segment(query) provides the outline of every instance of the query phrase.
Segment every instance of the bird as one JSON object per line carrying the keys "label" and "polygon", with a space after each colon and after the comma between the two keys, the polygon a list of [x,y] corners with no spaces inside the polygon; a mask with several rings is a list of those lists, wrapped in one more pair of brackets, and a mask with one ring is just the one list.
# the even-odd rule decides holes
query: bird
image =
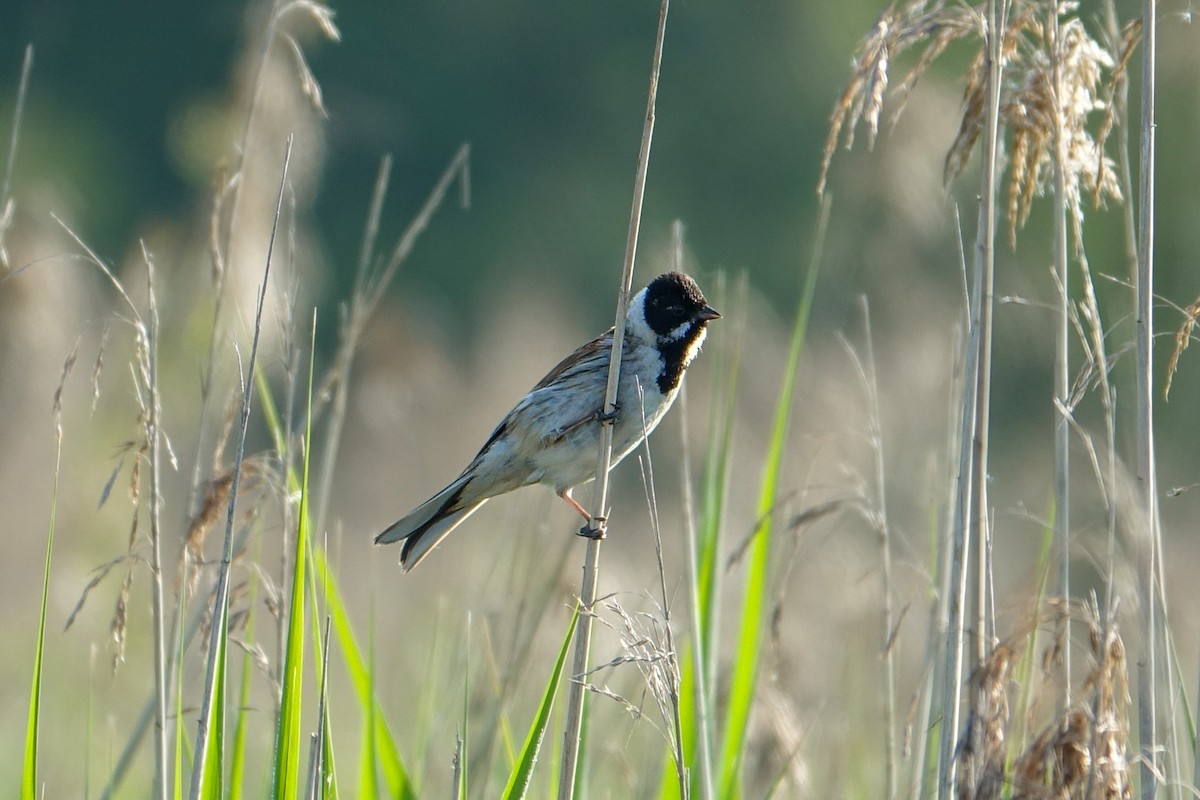
{"label": "bird", "polygon": [[698,354],[706,337],[708,323],[722,316],[709,305],[694,278],[674,270],[656,277],[630,300],[627,311],[615,412],[606,412],[604,406],[614,328],[584,344],[550,370],[498,424],[473,459],[455,480],[375,537],[376,545],[404,541],[399,564],[405,573],[416,567],[445,537],[489,499],[531,484],[547,484],[587,521],[579,535],[600,539],[604,531],[591,528],[592,515],[572,497],[572,489],[596,476],[601,424],[613,425],[611,469],[652,432],[675,401],[685,370]]}

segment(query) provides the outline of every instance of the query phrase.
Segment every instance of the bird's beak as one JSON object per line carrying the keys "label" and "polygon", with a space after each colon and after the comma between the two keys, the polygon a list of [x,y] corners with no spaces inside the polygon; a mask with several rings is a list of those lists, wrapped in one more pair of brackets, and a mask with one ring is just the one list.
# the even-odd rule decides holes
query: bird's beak
{"label": "bird's beak", "polygon": [[708,321],[721,318],[721,314],[710,306],[705,306],[699,313],[699,319],[703,321]]}

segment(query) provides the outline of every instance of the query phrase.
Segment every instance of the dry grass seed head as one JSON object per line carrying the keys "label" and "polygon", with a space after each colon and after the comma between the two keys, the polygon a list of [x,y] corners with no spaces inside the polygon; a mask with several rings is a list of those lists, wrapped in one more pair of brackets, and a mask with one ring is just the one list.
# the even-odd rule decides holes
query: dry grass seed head
{"label": "dry grass seed head", "polygon": [[[968,163],[970,154],[983,130],[986,114],[987,78],[987,55],[988,41],[985,22],[982,12],[977,12],[980,46],[967,71],[962,103],[963,109],[958,132],[946,155],[944,165],[944,182],[948,184],[962,173]],[[1034,16],[1033,8],[1027,3],[1018,3],[1014,13],[1004,29],[1001,44],[1001,60],[1002,66],[1010,62],[1017,48],[1022,29],[1030,23]]]}
{"label": "dry grass seed head", "polygon": [[186,567],[187,573],[186,577],[189,595],[195,594],[201,566],[203,565],[203,546],[209,532],[219,518],[221,510],[227,507],[232,484],[232,472],[228,472],[206,484],[204,492],[204,497],[200,509],[191,519],[185,539],[185,545],[180,564],[181,573],[176,580],[184,579],[182,572]]}
{"label": "dry grass seed head", "polygon": [[114,567],[125,562],[129,557],[125,555],[121,555],[94,569],[92,577],[82,591],[77,603],[68,617],[64,627],[64,632],[70,629],[85,603],[91,591],[104,580]]}
{"label": "dry grass seed head", "polygon": [[[136,563],[135,559],[127,559],[127,567],[117,599],[113,617],[110,624],[110,633],[114,647],[114,652],[112,662],[112,672],[115,673],[120,663],[124,662],[128,617],[128,602],[132,586],[133,570]],[[136,515],[133,522],[136,529]]]}
{"label": "dry grass seed head", "polygon": [[72,372],[77,359],[80,341],[77,339],[72,349],[64,361],[59,382],[53,395],[52,412],[57,436],[61,440],[63,431],[62,420],[62,401],[67,380]]}
{"label": "dry grass seed head", "polygon": [[1088,130],[1089,115],[1109,105],[1101,96],[1105,75],[1113,70],[1114,62],[1109,53],[1092,38],[1079,18],[1061,16],[1076,10],[1074,4],[1063,3],[1058,8],[1059,20],[1031,14],[1020,14],[1010,32],[1014,35],[1011,61],[1007,66],[1007,87],[1001,107],[1002,118],[1012,132],[1010,151],[1011,169],[1008,192],[1010,243],[1015,246],[1017,231],[1028,218],[1034,197],[1044,193],[1057,161],[1064,172],[1067,208],[1071,217],[1077,254],[1082,257],[1083,193],[1090,193],[1096,206],[1109,197],[1122,200],[1114,165]]}
{"label": "dry grass seed head", "polygon": [[95,413],[100,396],[100,382],[105,362],[106,347],[111,327],[106,323],[102,329],[97,350],[96,358],[94,363],[91,377],[92,395],[91,414]]}
{"label": "dry grass seed head", "polygon": [[[282,37],[289,47],[296,65],[301,92],[309,101],[314,110],[323,117],[328,116],[323,100],[322,90],[311,69],[308,64],[301,45],[293,35],[285,32]],[[308,0],[295,0],[281,7],[273,20],[273,24],[278,25],[287,16],[293,12],[303,12],[315,22],[322,35],[327,39],[335,42],[340,41],[340,32],[333,21],[334,12],[326,5]]]}
{"label": "dry grass seed head", "polygon": [[1184,310],[1185,319],[1174,335],[1174,346],[1168,363],[1164,387],[1164,400],[1168,399],[1174,376],[1178,369],[1180,360],[1183,353],[1188,347],[1200,313],[1200,296],[1193,303]]}
{"label": "dry grass seed head", "polygon": [[1015,760],[1013,766],[1013,800],[1053,800],[1081,797],[1090,771],[1091,761],[1088,745],[1088,717],[1083,710],[1076,708],[1044,729],[1026,749]]}
{"label": "dry grass seed head", "polygon": [[959,797],[963,800],[989,800],[1000,797],[1005,786],[1004,770],[1006,727],[1009,721],[1009,706],[1007,692],[1013,653],[1008,644],[998,643],[976,669],[972,679],[975,700],[957,750],[962,776],[959,786]]}
{"label": "dry grass seed head", "polygon": [[[1139,17],[1127,22],[1122,31],[1120,41],[1110,43],[1109,50],[1113,57],[1114,65],[1109,72],[1105,89],[1104,113],[1096,139],[1098,152],[1103,154],[1108,137],[1117,123],[1117,115],[1122,105],[1116,101],[1121,94],[1126,83],[1129,63],[1141,40],[1142,21]],[[1098,168],[1102,177],[1095,188],[1096,193],[1109,178],[1107,161],[1101,159]],[[1093,194],[1093,205],[1100,205],[1101,199],[1098,194]]]}
{"label": "dry grass seed head", "polygon": [[1128,686],[1128,668],[1124,646],[1115,617],[1110,619],[1107,625],[1103,624],[1094,598],[1088,607],[1087,620],[1093,666],[1084,686],[1086,692],[1091,698],[1090,709],[1092,724],[1091,748],[1094,773],[1092,780],[1096,795],[1106,800],[1125,800],[1133,795],[1127,755],[1129,746],[1128,711],[1130,700]]}
{"label": "dry grass seed head", "polygon": [[[582,677],[630,663],[636,666],[657,706],[664,724],[660,725],[653,720],[647,720],[674,748],[674,729],[671,723],[673,703],[678,702],[680,679],[676,657],[665,647],[665,633],[660,624],[660,619],[651,614],[641,613],[632,616],[619,602],[610,598],[603,606],[616,618],[616,622],[599,615],[595,617],[618,636],[621,652],[606,663],[591,670]],[[638,720],[645,717],[640,705],[635,705],[606,687],[601,688],[588,684],[590,690],[621,702]]]}
{"label": "dry grass seed head", "polygon": [[901,99],[893,120],[899,116],[910,92],[921,76],[950,43],[977,30],[974,12],[959,6],[944,7],[942,3],[934,3],[931,10],[929,0],[912,0],[899,9],[892,3],[883,11],[856,50],[850,80],[831,111],[817,190],[819,195],[824,192],[829,167],[843,130],[847,132],[844,148],[852,149],[857,127],[862,122],[868,131],[868,148],[873,147],[889,82],[889,72],[892,61],[914,45],[925,44],[922,54],[900,84]]}

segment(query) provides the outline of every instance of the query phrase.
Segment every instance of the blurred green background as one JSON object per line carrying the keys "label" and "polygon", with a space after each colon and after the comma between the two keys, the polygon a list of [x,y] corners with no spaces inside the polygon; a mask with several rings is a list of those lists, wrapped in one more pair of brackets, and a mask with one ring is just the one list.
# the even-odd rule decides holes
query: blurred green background
{"label": "blurred green background", "polygon": [[[378,158],[392,153],[395,181],[383,239],[397,235],[459,143],[471,142],[473,195],[470,215],[445,215],[423,240],[399,290],[434,297],[471,332],[471,313],[487,301],[496,284],[522,273],[536,280],[563,275],[585,298],[600,290],[603,301],[581,310],[594,325],[609,316],[611,280],[621,259],[657,6],[646,2],[546,4],[481,2],[397,4],[354,2],[336,5],[343,41],[306,47],[327,104],[326,153],[310,213],[331,298],[347,294]],[[695,1],[675,7],[670,21],[644,226],[648,240],[663,240],[672,219],[684,220],[690,244],[707,268],[748,269],[760,291],[783,301],[795,294],[797,268],[806,261],[816,202],[814,190],[827,113],[845,78],[851,49],[878,10],[874,2],[733,4]],[[65,195],[82,236],[101,254],[115,261],[152,219],[196,213],[206,197],[217,157],[229,147],[209,125],[211,108],[221,102],[263,8],[227,2],[174,5],[77,3],[26,3],[10,10],[0,34],[0,96],[10,111],[24,44],[35,43],[36,62],[15,186],[49,182]]]}

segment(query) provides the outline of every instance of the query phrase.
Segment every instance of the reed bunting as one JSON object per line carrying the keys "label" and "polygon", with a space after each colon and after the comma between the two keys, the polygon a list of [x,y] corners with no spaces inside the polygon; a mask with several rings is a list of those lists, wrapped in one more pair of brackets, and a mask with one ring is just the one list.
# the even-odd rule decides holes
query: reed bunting
{"label": "reed bunting", "polygon": [[[498,425],[473,460],[456,480],[374,538],[377,545],[404,541],[399,563],[406,572],[417,566],[439,542],[488,499],[530,484],[547,483],[589,523],[579,532],[585,536],[603,535],[590,527],[591,516],[571,495],[572,488],[595,477],[601,423],[613,423],[613,467],[643,441],[645,433],[652,432],[675,400],[684,371],[698,353],[706,335],[706,324],[721,315],[708,305],[696,282],[684,273],[672,272],[660,275],[631,299],[627,315],[615,419],[604,417],[603,408],[612,341],[613,329],[577,349],[542,378]],[[638,412],[640,387],[642,412]]]}

